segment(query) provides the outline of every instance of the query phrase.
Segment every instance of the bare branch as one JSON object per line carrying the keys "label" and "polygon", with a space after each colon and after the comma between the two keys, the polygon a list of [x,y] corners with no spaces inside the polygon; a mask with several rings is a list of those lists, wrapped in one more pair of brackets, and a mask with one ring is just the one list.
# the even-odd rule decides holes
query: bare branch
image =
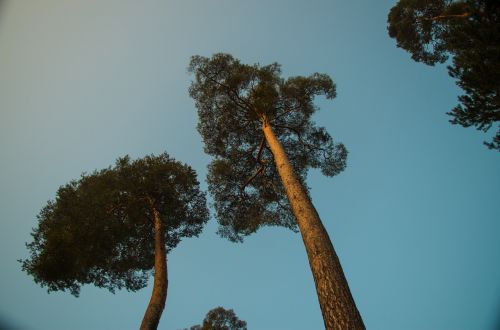
{"label": "bare branch", "polygon": [[265,144],[265,137],[262,137],[257,155],[256,160],[260,165],[259,169],[248,179],[242,187],[241,189],[244,190],[255,178],[256,177],[264,171],[265,167],[265,163],[261,158],[262,154]]}
{"label": "bare branch", "polygon": [[259,148],[259,150],[257,154],[257,162],[259,162],[262,166],[264,163],[261,159],[261,157],[264,145],[265,145],[265,137],[263,136],[260,143]]}
{"label": "bare branch", "polygon": [[257,171],[247,180],[241,189],[244,190],[256,177],[263,172],[265,167],[262,164]]}
{"label": "bare branch", "polygon": [[444,20],[458,18],[466,18],[470,16],[471,14],[467,12],[460,14],[439,15],[429,18],[424,18],[424,20]]}

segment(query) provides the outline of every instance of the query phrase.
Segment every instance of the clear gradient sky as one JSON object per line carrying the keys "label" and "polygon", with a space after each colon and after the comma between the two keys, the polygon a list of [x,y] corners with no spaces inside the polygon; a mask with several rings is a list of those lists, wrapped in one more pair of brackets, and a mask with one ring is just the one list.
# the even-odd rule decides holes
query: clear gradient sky
{"label": "clear gradient sky", "polygon": [[[412,61],[386,34],[386,16],[396,0],[251,0],[141,0],[11,0],[0,7],[0,328],[35,330],[61,330],[138,329],[149,298],[151,286],[136,293],[120,292],[115,295],[88,285],[77,299],[67,293],[48,294],[21,271],[17,259],[28,256],[24,245],[37,221],[35,217],[46,201],[53,198],[58,187],[84,172],[109,166],[117,157],[129,154],[134,158],[165,151],[196,168],[203,183],[209,158],[203,153],[201,139],[195,129],[197,118],[194,103],[186,93],[191,79],[186,70],[190,56],[227,52],[247,63],[281,63],[284,75],[307,75],[316,71],[331,74],[338,87],[338,97],[334,101],[317,100],[322,109],[314,119],[350,150],[347,170],[331,180],[314,171],[307,180],[312,189],[312,197],[337,250],[353,294],[368,329],[443,330],[495,329],[500,323],[500,154],[484,147],[481,142],[490,137],[474,130],[450,125],[446,114],[457,102],[459,91],[443,66],[429,67]],[[212,218],[200,238],[185,240],[169,255],[169,286],[167,306],[158,329],[177,329],[199,323],[209,309],[218,306],[233,308],[239,317],[247,321],[250,330],[296,330],[323,329],[323,324],[306,255],[299,235],[281,228],[264,229],[247,239],[244,244],[232,244],[215,235],[216,223]]]}

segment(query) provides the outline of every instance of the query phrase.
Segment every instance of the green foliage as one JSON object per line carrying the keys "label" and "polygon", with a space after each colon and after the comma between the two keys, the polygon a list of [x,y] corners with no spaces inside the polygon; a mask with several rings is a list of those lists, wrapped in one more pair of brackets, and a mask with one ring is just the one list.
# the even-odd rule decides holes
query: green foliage
{"label": "green foliage", "polygon": [[232,309],[227,310],[222,307],[218,307],[209,311],[203,321],[202,325],[196,325],[191,327],[190,330],[247,330],[247,325],[245,321],[239,319],[236,315]]}
{"label": "green foliage", "polygon": [[293,167],[303,183],[309,168],[318,168],[327,176],[336,175],[344,169],[347,151],[343,145],[335,143],[323,127],[317,127],[310,117],[319,109],[313,103],[315,96],[323,95],[332,100],[336,95],[335,85],[328,75],[315,73],[308,77],[299,76],[282,79],[280,67],[277,63],[264,66],[243,64],[228,54],[216,54],[210,58],[193,55],[188,69],[195,77],[189,91],[190,95],[196,102],[199,118],[198,130],[203,138],[206,152],[214,157],[209,167],[208,181],[219,223],[219,234],[233,241],[238,241],[265,225],[282,226],[295,230],[296,224],[274,164],[273,157],[264,140],[262,129],[263,122],[269,122],[286,151]]}
{"label": "green foliage", "polygon": [[165,227],[165,239],[167,251],[173,249],[183,237],[197,236],[208,219],[205,196],[199,189],[199,185],[194,170],[188,166],[174,160],[165,153],[159,156],[149,156],[133,161],[127,156],[117,160],[115,166],[88,174],[82,174],[80,179],[71,182],[59,188],[55,201],[49,201],[38,216],[39,223],[32,233],[33,241],[27,245],[31,256],[22,262],[22,269],[34,277],[37,283],[48,287],[48,291],[68,290],[77,297],[81,285],[90,283],[111,290],[124,288],[134,291],[144,287],[154,265],[154,229],[152,215],[152,205],[158,210]]}
{"label": "green foliage", "polygon": [[[445,62],[450,55],[453,61],[448,67],[450,76],[457,79],[457,84],[466,94],[459,96],[460,103],[447,114],[452,116],[451,123],[461,125],[465,127],[473,126],[480,130],[487,131],[500,120],[500,3],[496,0],[400,0],[391,10],[388,17],[388,34],[397,41],[397,46],[411,52],[413,60],[432,65]],[[500,128],[492,142],[484,143],[491,149],[500,150]]]}
{"label": "green foliage", "polygon": [[207,313],[202,325],[201,330],[247,330],[246,322],[238,319],[238,318],[232,309],[227,310],[221,307],[216,308],[211,310]]}

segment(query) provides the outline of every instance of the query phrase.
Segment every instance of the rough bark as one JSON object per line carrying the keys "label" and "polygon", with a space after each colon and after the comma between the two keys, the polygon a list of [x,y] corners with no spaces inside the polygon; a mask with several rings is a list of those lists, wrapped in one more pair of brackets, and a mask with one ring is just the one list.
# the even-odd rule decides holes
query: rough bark
{"label": "rough bark", "polygon": [[153,217],[155,233],[154,234],[155,242],[154,281],[152,294],[140,327],[140,330],[156,330],[158,326],[162,313],[164,309],[167,295],[168,282],[167,271],[167,262],[164,237],[164,228],[158,211],[151,201],[151,210]]}
{"label": "rough bark", "polygon": [[270,124],[264,119],[263,126],[263,131],[268,145],[274,157],[275,163],[300,231],[307,253],[316,288],[326,330],[366,329],[355,304],[339,261],[329,237],[316,211],[305,190],[293,169],[282,145],[275,135]]}

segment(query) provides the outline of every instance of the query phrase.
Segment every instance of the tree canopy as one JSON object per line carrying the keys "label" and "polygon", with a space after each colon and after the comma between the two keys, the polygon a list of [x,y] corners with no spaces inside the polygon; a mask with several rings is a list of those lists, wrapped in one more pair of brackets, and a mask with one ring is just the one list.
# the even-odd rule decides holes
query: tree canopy
{"label": "tree canopy", "polygon": [[198,129],[205,143],[205,151],[214,157],[209,167],[208,182],[220,226],[219,234],[233,241],[240,241],[263,226],[282,226],[295,230],[296,223],[270,151],[262,131],[262,123],[264,119],[273,127],[276,135],[286,150],[292,166],[306,189],[305,178],[309,168],[318,168],[327,176],[336,175],[345,168],[347,151],[343,144],[335,143],[323,127],[318,127],[311,118],[318,108],[313,102],[316,96],[323,95],[328,99],[336,97],[336,87],[329,75],[316,73],[306,77],[301,76],[282,78],[280,65],[276,63],[264,66],[243,64],[228,54],[219,53],[211,57],[193,56],[188,69],[194,76],[189,92],[196,102],[199,118]]}
{"label": "tree canopy", "polygon": [[166,153],[157,156],[150,156],[132,161],[128,156],[117,159],[115,166],[88,174],[82,174],[80,178],[60,187],[54,201],[49,201],[38,215],[38,227],[32,231],[33,241],[27,245],[31,256],[22,262],[22,269],[34,277],[35,281],[43,286],[47,286],[49,292],[57,290],[68,290],[76,297],[79,293],[81,285],[93,283],[97,287],[108,288],[112,293],[116,289],[138,290],[146,286],[148,278],[154,265],[154,228],[151,204],[158,211],[164,227],[165,243],[167,251],[174,249],[183,237],[197,236],[208,219],[208,214],[204,193],[200,191],[195,172],[192,168],[173,159]]}
{"label": "tree canopy", "polygon": [[190,330],[247,330],[247,323],[244,321],[239,319],[232,309],[227,310],[222,307],[218,307],[209,311],[206,316],[201,325],[196,325],[191,327]]}
{"label": "tree canopy", "polygon": [[[414,60],[430,65],[437,63],[444,63],[451,55],[451,62],[448,69],[450,76],[457,79],[457,84],[465,93],[458,98],[460,103],[448,113],[452,118],[449,122],[467,127],[471,126],[486,132],[500,121],[500,2],[493,0],[400,0],[390,11],[388,18],[388,34],[397,41],[397,45],[411,53]],[[493,140],[485,143],[490,149],[500,150],[500,127]]]}

